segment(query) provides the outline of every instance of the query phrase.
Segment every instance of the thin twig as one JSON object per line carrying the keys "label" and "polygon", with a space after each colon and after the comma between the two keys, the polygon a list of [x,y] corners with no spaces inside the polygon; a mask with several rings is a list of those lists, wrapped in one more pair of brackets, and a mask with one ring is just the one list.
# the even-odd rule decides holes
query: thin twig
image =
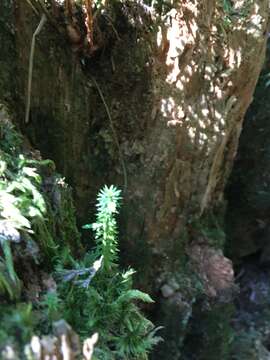
{"label": "thin twig", "polygon": [[40,22],[35,31],[33,34],[32,39],[30,54],[29,61],[29,67],[28,80],[27,99],[26,106],[25,121],[26,125],[29,121],[29,118],[31,102],[31,93],[32,83],[33,63],[34,58],[35,42],[36,36],[39,34],[42,29],[42,28],[46,21],[46,17],[44,13],[41,18]]}
{"label": "thin twig", "polygon": [[32,9],[35,13],[36,15],[40,15],[39,14],[37,10],[32,3],[31,0],[26,0],[26,1],[28,4]]}
{"label": "thin twig", "polygon": [[41,9],[41,13],[42,11],[45,15],[47,19],[54,27],[58,28],[57,23],[51,14],[48,10],[44,2],[45,1],[39,0],[37,0],[37,2]]}
{"label": "thin twig", "polygon": [[47,20],[57,31],[61,32],[59,29],[59,25],[57,22],[48,10],[44,1],[40,0],[36,0],[34,1],[35,5],[33,5],[32,0],[25,0],[27,3],[32,9],[37,16],[41,16],[39,15],[43,13],[46,15]]}
{"label": "thin twig", "polygon": [[125,164],[123,156],[118,138],[113,122],[109,109],[102,92],[99,85],[98,84],[94,77],[90,75],[92,80],[94,83],[102,101],[104,105],[110,124],[111,129],[113,134],[114,140],[117,146],[119,154],[119,157],[122,168],[124,180],[124,191],[126,191],[128,183],[127,182],[127,173]]}
{"label": "thin twig", "polygon": [[104,14],[104,17],[107,18],[107,19],[111,26],[113,31],[115,34],[118,41],[122,40],[121,39],[116,29],[110,16],[106,14]]}

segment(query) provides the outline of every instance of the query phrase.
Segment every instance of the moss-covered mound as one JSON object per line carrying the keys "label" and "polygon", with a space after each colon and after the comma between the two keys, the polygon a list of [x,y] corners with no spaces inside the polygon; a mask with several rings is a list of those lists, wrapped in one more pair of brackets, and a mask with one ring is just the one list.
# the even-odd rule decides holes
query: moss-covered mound
{"label": "moss-covered mound", "polygon": [[4,348],[8,343],[19,346],[28,341],[34,332],[48,332],[52,318],[48,317],[48,310],[52,304],[47,304],[53,297],[48,296],[53,293],[57,285],[50,274],[59,261],[64,265],[68,263],[72,255],[78,255],[82,248],[79,234],[77,230],[74,209],[72,203],[71,191],[64,181],[55,171],[55,167],[52,161],[42,159],[39,152],[32,150],[16,130],[10,121],[10,117],[5,107],[1,105],[0,110],[0,260],[0,322],[6,326],[1,327],[0,336],[0,348]]}
{"label": "moss-covered mound", "polygon": [[[77,355],[81,358],[88,360],[92,359],[93,347],[99,335],[99,342],[95,350],[94,358],[111,360],[120,359],[148,359],[148,353],[160,339],[155,335],[157,330],[151,322],[145,318],[135,303],[141,301],[148,303],[154,302],[149,295],[132,288],[133,269],[122,272],[119,266],[116,216],[118,212],[121,191],[112,186],[104,188],[98,195],[96,223],[85,227],[95,230],[96,249],[87,252],[83,251],[77,228],[70,190],[61,177],[55,173],[54,163],[49,160],[43,160],[38,152],[32,150],[14,128],[3,106],[0,110],[0,134],[1,138],[0,161],[0,320],[5,326],[0,329],[0,351],[1,359],[25,359],[29,360],[60,359],[75,359]],[[80,340],[85,340],[81,348]]]}

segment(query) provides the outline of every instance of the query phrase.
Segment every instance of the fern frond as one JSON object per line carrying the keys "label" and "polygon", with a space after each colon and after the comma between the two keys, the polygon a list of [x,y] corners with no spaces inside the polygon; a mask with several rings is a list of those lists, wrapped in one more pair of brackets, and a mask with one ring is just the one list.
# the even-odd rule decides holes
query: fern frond
{"label": "fern frond", "polygon": [[146,303],[154,303],[153,299],[147,294],[139,290],[133,289],[134,290],[129,290],[125,292],[121,295],[119,297],[116,301],[119,305],[123,303],[132,301],[133,300],[139,300]]}

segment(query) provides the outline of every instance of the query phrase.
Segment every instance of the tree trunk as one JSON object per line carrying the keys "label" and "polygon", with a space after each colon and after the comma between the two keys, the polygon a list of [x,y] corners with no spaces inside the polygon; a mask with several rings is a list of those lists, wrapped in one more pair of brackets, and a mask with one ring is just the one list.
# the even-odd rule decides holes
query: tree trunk
{"label": "tree trunk", "polygon": [[[165,325],[165,346],[155,358],[178,359],[188,324],[196,323],[196,313],[202,309],[200,299],[221,299],[223,307],[228,300],[226,293],[233,288],[233,275],[231,263],[222,255],[223,241],[222,221],[224,205],[223,192],[236,153],[244,115],[250,103],[264,58],[269,12],[269,0],[244,1],[236,0],[227,11],[221,2],[212,0],[182,2],[161,18],[150,16],[142,5],[128,4],[116,7],[113,27],[107,22],[105,29],[115,33],[111,40],[90,59],[72,49],[67,36],[47,22],[37,39],[33,72],[30,121],[24,124],[24,110],[26,99],[29,53],[32,36],[40,20],[24,2],[17,0],[12,10],[8,1],[4,2],[5,25],[0,28],[1,43],[5,50],[1,55],[0,95],[8,102],[14,104],[14,111],[20,120],[20,126],[31,142],[44,156],[54,159],[58,169],[73,186],[79,222],[86,222],[90,213],[94,211],[93,199],[101,185],[112,183],[123,188],[124,205],[121,216],[121,235],[123,260],[138,269],[138,284],[159,297],[159,321]],[[196,359],[210,359],[202,343]],[[226,355],[223,348],[217,350],[217,358]],[[217,322],[225,320],[214,316],[216,309],[209,313]]]}

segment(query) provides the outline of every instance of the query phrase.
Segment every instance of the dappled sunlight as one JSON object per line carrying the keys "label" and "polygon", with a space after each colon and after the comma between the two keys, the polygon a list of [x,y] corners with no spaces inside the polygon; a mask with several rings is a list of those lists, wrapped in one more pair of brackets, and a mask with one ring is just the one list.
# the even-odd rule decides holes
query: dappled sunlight
{"label": "dappled sunlight", "polygon": [[[3,101],[8,103],[23,137],[12,127],[10,117],[2,114],[0,102],[0,269],[1,323],[5,324],[0,333],[0,357],[23,358],[15,352],[24,352],[26,358],[52,358],[147,359],[231,358],[229,352],[234,333],[229,330],[235,278],[232,263],[221,252],[227,247],[224,222],[225,188],[237,152],[244,115],[251,101],[262,63],[268,34],[269,0],[39,0],[15,1],[15,9],[7,1],[3,2],[3,27],[0,31],[3,46],[1,86]],[[265,230],[268,219],[260,217],[255,219],[256,227]],[[68,186],[58,171],[63,174],[72,187]],[[261,146],[253,147],[260,157]],[[157,325],[150,323],[145,311]]]}
{"label": "dappled sunlight", "polygon": [[[180,4],[178,9],[172,9],[166,16],[165,26],[159,28],[157,36],[157,44],[159,51],[158,58],[165,68],[164,80],[160,102],[160,110],[161,118],[168,130],[174,132],[179,141],[179,150],[184,146],[188,146],[190,154],[190,161],[200,164],[200,158],[206,155],[209,168],[205,167],[204,180],[207,184],[205,192],[201,197],[201,209],[207,207],[213,192],[222,178],[219,173],[227,156],[230,158],[235,157],[235,151],[227,155],[227,144],[232,141],[237,144],[244,113],[251,100],[253,84],[251,74],[254,70],[251,56],[257,56],[253,49],[264,46],[266,25],[265,12],[265,4],[256,4],[244,1],[235,1],[230,13],[226,12],[221,6],[213,9],[198,1]],[[237,125],[233,128],[236,115],[240,116]],[[246,80],[239,88],[239,82],[241,78]],[[178,150],[178,158],[185,156]]]}
{"label": "dappled sunlight", "polygon": [[[259,14],[261,10],[259,5],[255,4],[249,9],[244,1],[235,1],[235,11],[249,11],[245,15],[231,20],[230,27],[235,27],[235,31],[227,32],[217,21],[224,13],[212,13],[212,22],[209,26],[210,30],[208,39],[203,35],[198,26],[203,9],[199,2],[184,4],[178,10],[173,9],[167,16],[166,28],[160,28],[157,37],[157,44],[162,51],[166,51],[165,61],[167,68],[166,83],[171,86],[167,90],[173,94],[162,98],[160,105],[160,109],[169,127],[180,126],[186,129],[192,143],[198,138],[196,145],[201,148],[208,143],[208,153],[219,137],[224,137],[226,133],[226,127],[232,110],[238,99],[230,96],[237,78],[232,75],[243,66],[242,56],[244,44],[240,43],[235,39],[245,31],[256,38],[257,31],[262,37],[262,29],[264,25],[263,17]],[[197,92],[202,83],[206,91],[202,96]],[[187,97],[187,88],[189,92]],[[233,45],[238,42],[237,46]]]}

